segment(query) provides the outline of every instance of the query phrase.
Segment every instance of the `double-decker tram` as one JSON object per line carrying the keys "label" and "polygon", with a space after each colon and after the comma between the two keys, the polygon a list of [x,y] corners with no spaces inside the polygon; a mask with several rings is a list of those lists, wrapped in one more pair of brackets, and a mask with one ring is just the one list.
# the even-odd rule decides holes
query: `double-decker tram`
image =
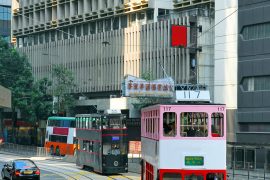
{"label": "double-decker tram", "polygon": [[76,128],[78,147],[77,145],[76,164],[77,166],[88,167],[97,172],[104,174],[111,174],[124,173],[128,171],[128,152],[127,129],[125,123],[125,117],[120,110],[113,110],[109,109],[111,110],[106,110],[104,114],[80,114],[76,115]]}
{"label": "double-decker tram", "polygon": [[160,104],[147,107],[142,109],[141,114],[141,127],[142,157],[142,180],[178,180],[226,180],[226,107],[222,104],[202,104]]}

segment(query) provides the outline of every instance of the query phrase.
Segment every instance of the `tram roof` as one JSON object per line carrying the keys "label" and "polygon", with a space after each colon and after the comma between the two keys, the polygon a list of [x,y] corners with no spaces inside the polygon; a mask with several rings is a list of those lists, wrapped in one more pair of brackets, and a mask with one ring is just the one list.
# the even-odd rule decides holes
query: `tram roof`
{"label": "tram roof", "polygon": [[217,105],[215,106],[220,105],[227,105],[225,104],[218,103],[214,103],[198,102],[180,102],[176,103],[163,103],[155,104],[144,107],[145,108],[157,106],[169,105],[173,105],[176,106],[174,105],[189,106],[195,106],[199,105],[197,106],[201,105],[199,106],[204,105],[210,106],[213,105],[213,106]]}
{"label": "tram roof", "polygon": [[53,117],[48,117],[48,120],[62,120],[75,121],[75,117],[63,117],[55,116],[51,116]]}
{"label": "tram roof", "polygon": [[101,114],[93,113],[95,114],[78,114],[75,116],[76,118],[79,117],[101,117]]}

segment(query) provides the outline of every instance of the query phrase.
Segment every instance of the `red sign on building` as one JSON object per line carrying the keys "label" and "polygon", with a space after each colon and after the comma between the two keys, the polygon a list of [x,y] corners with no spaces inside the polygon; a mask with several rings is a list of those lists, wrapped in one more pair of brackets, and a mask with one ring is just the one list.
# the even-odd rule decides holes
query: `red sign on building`
{"label": "red sign on building", "polygon": [[174,47],[187,47],[187,28],[186,26],[176,25],[171,25],[171,46]]}

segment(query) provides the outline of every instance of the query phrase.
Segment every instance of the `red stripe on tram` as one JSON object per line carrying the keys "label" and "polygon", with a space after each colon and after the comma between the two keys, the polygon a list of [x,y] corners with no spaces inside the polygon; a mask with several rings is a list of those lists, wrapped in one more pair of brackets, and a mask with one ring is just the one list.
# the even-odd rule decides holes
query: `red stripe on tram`
{"label": "red stripe on tram", "polygon": [[101,136],[127,136],[127,134],[104,134]]}

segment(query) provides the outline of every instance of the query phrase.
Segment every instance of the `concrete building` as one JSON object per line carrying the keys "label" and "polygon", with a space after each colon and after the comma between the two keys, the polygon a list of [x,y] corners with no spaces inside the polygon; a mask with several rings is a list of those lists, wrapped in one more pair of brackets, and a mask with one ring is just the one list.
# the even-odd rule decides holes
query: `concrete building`
{"label": "concrete building", "polygon": [[270,53],[269,47],[270,41],[270,1],[258,0],[254,1],[250,0],[240,1],[230,0],[216,1],[216,8],[215,24],[219,23],[215,28],[215,102],[219,102],[226,103],[228,110],[227,114],[228,120],[229,142],[234,145],[228,158],[236,162],[234,165],[238,168],[270,168],[270,144],[269,140],[270,130],[270,123],[269,119],[270,107],[269,101],[270,93],[270,75],[269,71]]}
{"label": "concrete building", "polygon": [[11,25],[11,1],[9,0],[0,0],[0,37],[1,37],[7,41],[10,42]]}
{"label": "concrete building", "polygon": [[[213,30],[203,34],[198,30],[199,24],[204,32],[214,24],[213,0],[191,0],[187,2],[168,0],[170,1],[156,0],[132,0],[128,1],[118,0],[77,0],[73,1],[67,0],[26,0],[18,2],[13,0],[13,11],[12,34],[17,40],[17,45],[20,51],[28,56],[32,65],[35,80],[45,77],[52,78],[51,73],[53,64],[62,64],[73,72],[75,76],[75,82],[78,86],[73,91],[77,96],[79,100],[77,104],[80,109],[89,109],[93,106],[100,110],[114,107],[112,101],[117,101],[117,107],[128,111],[131,119],[134,115],[131,111],[133,99],[121,97],[121,83],[125,75],[129,74],[140,77],[144,72],[151,72],[155,79],[166,77],[166,74],[174,79],[176,83],[186,83],[195,82],[208,85],[213,93],[213,75],[214,71],[213,56],[213,46],[208,44],[213,44]],[[171,48],[171,24],[179,24],[188,26],[188,48]],[[198,63],[194,66],[190,66],[193,59]],[[197,49],[198,45],[203,49],[200,53]]]}

